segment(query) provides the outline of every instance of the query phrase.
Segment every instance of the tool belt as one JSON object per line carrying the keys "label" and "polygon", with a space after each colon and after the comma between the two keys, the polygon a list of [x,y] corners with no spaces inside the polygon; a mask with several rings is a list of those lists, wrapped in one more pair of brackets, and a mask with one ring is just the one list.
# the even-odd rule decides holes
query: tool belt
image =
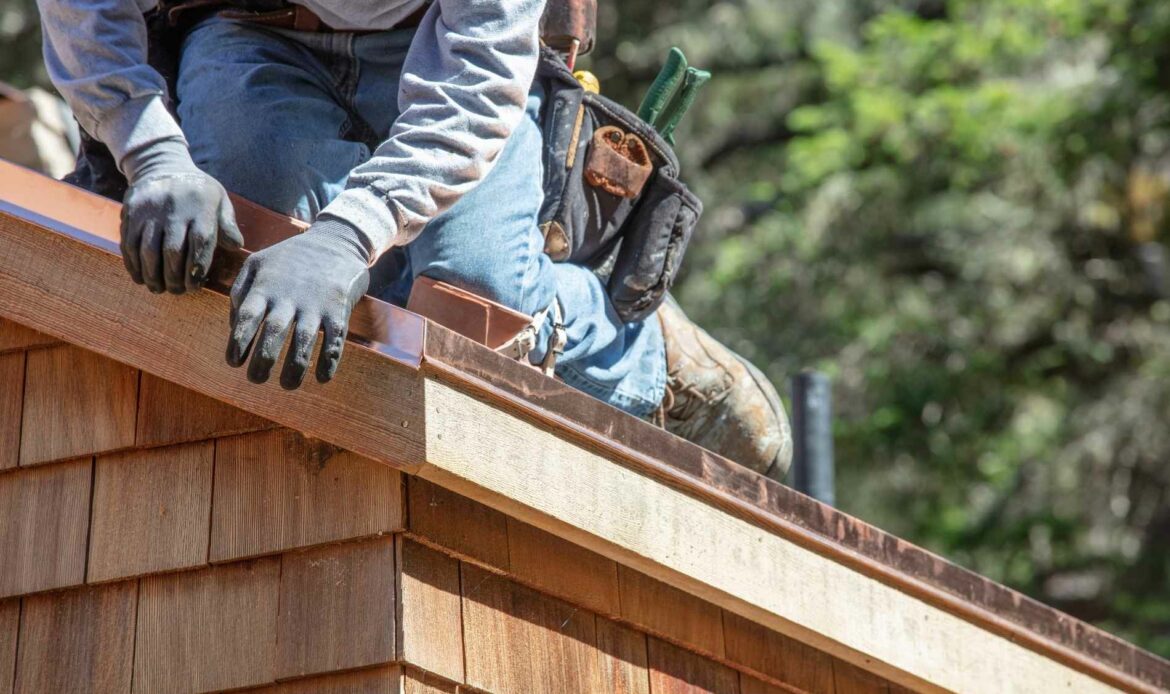
{"label": "tool belt", "polygon": [[555,261],[568,261],[588,266],[606,282],[608,294],[620,317],[627,323],[645,319],[657,309],[675,280],[690,239],[702,211],[702,202],[679,179],[679,163],[672,149],[653,127],[624,107],[599,94],[585,90],[555,51],[543,49],[536,79],[543,81],[546,97],[543,116],[545,187],[545,199],[538,218],[545,237],[545,251]]}

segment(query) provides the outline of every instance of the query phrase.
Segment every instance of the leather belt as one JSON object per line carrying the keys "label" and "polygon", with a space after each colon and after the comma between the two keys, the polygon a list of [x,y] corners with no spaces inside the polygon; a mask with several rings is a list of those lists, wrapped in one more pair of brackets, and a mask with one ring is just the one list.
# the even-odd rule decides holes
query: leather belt
{"label": "leather belt", "polygon": [[[243,10],[230,9],[221,11],[220,16],[234,20],[255,24],[271,28],[320,33],[344,33],[361,34],[376,33],[375,30],[343,30],[335,29],[327,24],[316,14],[304,6],[292,4],[287,7],[267,12],[251,12]],[[413,28],[419,26],[429,6],[429,2],[395,25],[392,29]]]}

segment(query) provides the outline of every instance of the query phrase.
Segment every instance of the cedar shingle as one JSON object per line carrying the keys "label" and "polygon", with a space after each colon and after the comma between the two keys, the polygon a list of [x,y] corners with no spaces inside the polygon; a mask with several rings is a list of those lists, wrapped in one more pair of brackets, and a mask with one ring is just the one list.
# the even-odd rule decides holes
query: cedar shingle
{"label": "cedar shingle", "polygon": [[887,694],[889,683],[881,677],[841,660],[835,660],[833,664],[833,694]]}
{"label": "cedar shingle", "polygon": [[622,617],[653,632],[664,635],[712,655],[719,656],[724,655],[724,639],[720,608],[697,597],[625,566],[618,566]]}
{"label": "cedar shingle", "polygon": [[616,562],[564,539],[509,517],[507,521],[509,560],[509,573],[543,590],[605,615],[618,616],[620,612],[619,599],[618,572]]}
{"label": "cedar shingle", "polygon": [[393,536],[368,541],[339,544],[283,555],[281,572],[277,678],[288,678],[392,662],[395,658],[395,585]]}
{"label": "cedar shingle", "polygon": [[600,681],[603,691],[618,694],[649,694],[649,677],[647,663],[647,635],[598,616],[596,630],[599,655]]}
{"label": "cedar shingle", "polygon": [[187,694],[253,686],[274,682],[275,669],[277,605],[279,585],[280,558],[274,557],[209,568],[198,571],[148,577],[141,581],[134,670],[135,691]]}
{"label": "cedar shingle", "polygon": [[88,529],[92,462],[89,458],[76,461],[0,474],[0,598],[32,592],[82,584],[84,577],[87,533]]}
{"label": "cedar shingle", "polygon": [[655,638],[649,638],[648,661],[650,672],[650,689],[653,694],[739,694],[739,679],[738,672],[720,664]]}
{"label": "cedar shingle", "polygon": [[72,694],[129,694],[131,686],[137,582],[125,582],[28,597],[24,599],[20,631],[16,694],[38,694],[44,692],[68,692]]}
{"label": "cedar shingle", "polygon": [[136,442],[139,447],[202,440],[269,428],[276,426],[267,420],[149,374],[143,373],[140,387]]}
{"label": "cedar shingle", "polygon": [[834,658],[826,653],[730,612],[724,612],[724,629],[727,659],[801,689],[812,692],[833,692],[833,674]]}
{"label": "cedar shingle", "polygon": [[29,352],[27,358],[20,459],[22,466],[104,452],[133,445],[137,397],[138,371],[88,351],[67,345]]}
{"label": "cedar shingle", "polygon": [[399,530],[403,527],[401,474],[389,467],[287,430],[275,430],[217,440],[216,453],[211,548],[212,562],[276,552],[333,541],[363,537]]}
{"label": "cedar shingle", "polygon": [[0,317],[0,352],[23,350],[55,344],[59,341],[48,335],[38,332],[20,324]]}
{"label": "cedar shingle", "polygon": [[17,650],[17,642],[21,605],[19,599],[12,599],[5,601],[0,601],[0,694],[12,694],[14,684],[15,662]]}
{"label": "cedar shingle", "polygon": [[92,522],[87,580],[94,582],[203,565],[207,560],[214,443],[209,441],[186,445],[134,451],[98,457],[95,465]]}
{"label": "cedar shingle", "polygon": [[407,479],[410,530],[455,552],[463,554],[503,570],[509,569],[507,516],[476,501],[447,490],[421,478],[412,476]]}
{"label": "cedar shingle", "polygon": [[20,443],[25,363],[25,355],[22,351],[10,354],[0,355],[0,470],[16,467],[19,462]]}
{"label": "cedar shingle", "polygon": [[464,673],[460,587],[460,565],[458,560],[415,542],[400,537],[398,544],[399,555],[400,630],[399,655],[402,660],[451,680],[463,681]]}
{"label": "cedar shingle", "polygon": [[466,682],[473,687],[495,692],[554,692],[590,694],[599,691],[599,670],[595,636],[595,618],[593,614],[520,585],[464,562],[461,566],[464,619],[464,644],[466,664]]}
{"label": "cedar shingle", "polygon": [[402,694],[470,694],[466,688],[462,688],[452,683],[441,680],[432,673],[425,670],[407,667],[404,672]]}

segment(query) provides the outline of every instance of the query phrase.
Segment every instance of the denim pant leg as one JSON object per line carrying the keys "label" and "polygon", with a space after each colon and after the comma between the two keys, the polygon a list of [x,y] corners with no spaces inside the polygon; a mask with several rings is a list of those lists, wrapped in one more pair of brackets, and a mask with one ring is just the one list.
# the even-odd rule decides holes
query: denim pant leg
{"label": "denim pant leg", "polygon": [[[563,355],[558,359],[556,372],[566,383],[637,416],[645,416],[659,406],[664,393],[666,368],[661,326],[655,317],[639,323],[622,324],[599,278],[590,269],[567,263],[553,263],[543,251],[544,241],[536,220],[543,197],[541,158],[542,137],[537,120],[542,96],[535,91],[529,98],[526,116],[512,135],[489,176],[445,213],[434,219],[406,249],[412,276],[423,275],[463,287],[529,315],[545,308],[557,297],[563,309],[568,341]],[[547,325],[538,350],[530,356],[534,364],[543,358],[551,327]]]}
{"label": "denim pant leg", "polygon": [[329,60],[332,41],[339,43],[344,36],[275,31],[213,17],[194,28],[185,38],[177,83],[180,119],[195,163],[231,191],[268,208],[308,221],[343,189],[349,171],[370,156],[367,144],[342,139],[350,123],[336,80],[337,65]]}

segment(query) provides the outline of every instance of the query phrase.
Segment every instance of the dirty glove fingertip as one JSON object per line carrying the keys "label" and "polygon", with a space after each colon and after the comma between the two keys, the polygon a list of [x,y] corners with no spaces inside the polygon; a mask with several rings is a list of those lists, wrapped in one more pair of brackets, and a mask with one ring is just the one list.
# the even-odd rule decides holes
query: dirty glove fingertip
{"label": "dirty glove fingertip", "polygon": [[218,246],[233,251],[244,247],[244,240],[236,220],[233,207],[225,192],[225,197],[220,203],[218,215],[219,234],[218,239]]}

